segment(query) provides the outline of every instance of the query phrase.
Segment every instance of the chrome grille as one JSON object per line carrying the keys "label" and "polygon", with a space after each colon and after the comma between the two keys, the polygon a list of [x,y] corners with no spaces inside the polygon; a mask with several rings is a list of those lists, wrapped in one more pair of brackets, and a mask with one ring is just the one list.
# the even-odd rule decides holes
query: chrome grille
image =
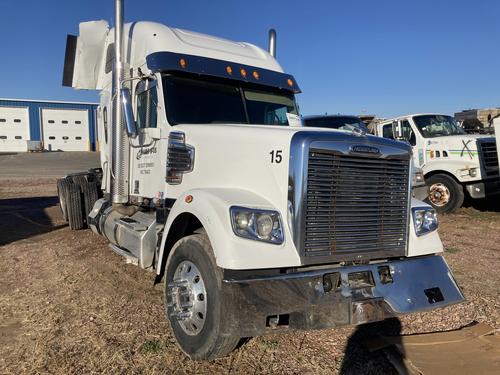
{"label": "chrome grille", "polygon": [[498,160],[497,149],[495,141],[484,141],[480,140],[478,141],[480,153],[486,177],[490,177],[498,175],[499,171],[499,165]]}
{"label": "chrome grille", "polygon": [[338,154],[329,151],[310,149],[309,154],[307,181],[307,194],[305,216],[305,229],[304,256],[332,256],[339,260],[353,260],[361,258],[374,258],[380,256],[397,256],[405,254],[406,248],[408,223],[409,175],[409,160],[373,158]]}

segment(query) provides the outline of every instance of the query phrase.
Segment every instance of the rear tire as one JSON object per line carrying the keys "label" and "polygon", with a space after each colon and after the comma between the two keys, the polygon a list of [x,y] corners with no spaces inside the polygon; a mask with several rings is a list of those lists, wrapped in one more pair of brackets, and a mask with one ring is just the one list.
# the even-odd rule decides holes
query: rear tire
{"label": "rear tire", "polygon": [[84,224],[82,212],[82,207],[80,191],[79,187],[77,186],[68,179],[67,182],[64,186],[64,190],[63,191],[66,198],[66,207],[68,222],[69,226],[71,230],[79,230],[83,228]]}
{"label": "rear tire", "polygon": [[[192,359],[199,360],[210,360],[225,356],[235,349],[240,341],[240,337],[230,336],[222,336],[221,332],[227,323],[223,320],[224,302],[221,297],[222,271],[216,264],[210,242],[205,234],[196,234],[181,239],[174,246],[167,261],[165,284],[165,298],[166,312],[178,344],[183,352]],[[197,316],[201,311],[205,313]]]}
{"label": "rear tire", "polygon": [[95,203],[99,198],[98,195],[98,190],[97,183],[94,181],[91,181],[87,182],[86,188],[83,193],[84,194],[85,210],[85,220],[88,221],[88,216],[92,210]]}
{"label": "rear tire", "polygon": [[88,221],[88,216],[92,209],[95,203],[98,199],[98,192],[97,183],[95,180],[95,176],[90,174],[85,175],[77,175],[72,177],[74,184],[80,189],[81,195],[81,202],[83,219],[85,223]]}
{"label": "rear tire", "polygon": [[429,187],[429,194],[426,200],[439,213],[451,213],[461,207],[464,201],[464,191],[462,186],[452,177],[444,174],[436,174],[427,179],[426,181]]}

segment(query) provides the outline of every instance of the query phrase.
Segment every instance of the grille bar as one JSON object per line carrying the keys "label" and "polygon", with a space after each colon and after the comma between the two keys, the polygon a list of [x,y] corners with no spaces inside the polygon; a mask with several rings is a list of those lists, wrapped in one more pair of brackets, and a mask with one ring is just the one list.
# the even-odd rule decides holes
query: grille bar
{"label": "grille bar", "polygon": [[478,142],[480,151],[482,157],[482,161],[486,176],[489,177],[495,176],[499,174],[499,166],[497,150],[496,143],[493,141],[484,141],[482,140]]}
{"label": "grille bar", "polygon": [[390,253],[394,256],[404,255],[406,250],[408,224],[409,160],[372,158],[339,154],[326,150],[310,149],[309,154],[307,181],[307,191],[305,207],[305,229],[304,256],[338,256],[345,260],[350,257],[354,260],[361,256],[376,257],[377,253]]}

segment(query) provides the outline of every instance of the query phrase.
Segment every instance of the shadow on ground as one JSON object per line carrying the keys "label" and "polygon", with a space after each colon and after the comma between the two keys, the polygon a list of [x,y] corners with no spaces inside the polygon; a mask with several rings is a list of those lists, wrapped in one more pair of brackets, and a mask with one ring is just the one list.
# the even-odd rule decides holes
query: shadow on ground
{"label": "shadow on ground", "polygon": [[401,333],[401,321],[397,318],[393,318],[378,322],[358,326],[349,338],[345,349],[345,353],[340,371],[341,375],[378,374],[399,374],[389,362],[381,350],[373,352],[369,352],[364,345],[365,340],[381,336],[399,336]]}
{"label": "shadow on ground", "polygon": [[[0,246],[23,239],[29,238],[33,236],[53,231],[65,226],[66,225],[54,225],[54,216],[60,215],[58,205],[58,198],[53,196],[47,196],[45,197],[35,197],[7,199],[0,199],[0,221],[2,224],[2,229],[0,232]],[[48,215],[49,210],[53,211],[56,215]]]}

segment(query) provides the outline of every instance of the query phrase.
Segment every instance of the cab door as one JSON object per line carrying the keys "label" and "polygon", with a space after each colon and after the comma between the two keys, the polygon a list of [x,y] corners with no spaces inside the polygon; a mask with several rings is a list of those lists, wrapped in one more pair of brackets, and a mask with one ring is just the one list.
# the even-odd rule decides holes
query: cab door
{"label": "cab door", "polygon": [[415,165],[421,168],[423,168],[426,163],[426,157],[427,159],[426,150],[426,140],[422,136],[420,132],[414,122],[412,116],[406,120],[406,121],[411,128],[414,136],[414,144],[412,144],[413,148],[414,157]]}
{"label": "cab door", "polygon": [[162,131],[166,135],[166,129],[162,129],[162,124],[159,120],[158,89],[157,81],[152,79],[147,79],[138,83],[135,90],[135,118],[138,131],[138,135],[134,138],[130,140],[130,163],[131,169],[130,174],[131,178],[129,186],[130,186],[130,195],[148,198],[163,198],[164,180],[165,173],[161,156],[165,154],[165,141],[162,137]]}
{"label": "cab door", "polygon": [[[408,119],[402,119],[402,125],[403,135],[404,141],[408,142],[412,146],[413,152],[413,157],[415,165],[421,167],[420,160],[418,153],[418,134]],[[392,128],[392,123],[382,125],[382,137],[387,138],[394,139]]]}

